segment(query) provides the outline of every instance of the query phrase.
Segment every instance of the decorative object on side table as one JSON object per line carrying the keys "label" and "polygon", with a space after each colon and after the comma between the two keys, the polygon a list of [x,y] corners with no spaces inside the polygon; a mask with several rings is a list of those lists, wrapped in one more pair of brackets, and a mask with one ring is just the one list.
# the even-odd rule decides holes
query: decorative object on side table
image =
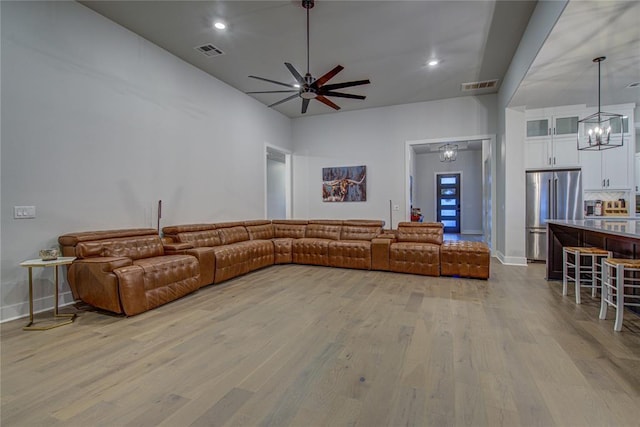
{"label": "decorative object on side table", "polygon": [[56,248],[52,248],[50,249],[44,249],[39,251],[39,255],[42,261],[48,261],[55,260],[58,258],[59,254],[59,250]]}
{"label": "decorative object on side table", "polygon": [[[29,280],[29,324],[22,329],[25,330],[47,330],[71,323],[75,320],[76,314],[58,314],[59,285],[58,266],[71,264],[75,259],[75,257],[58,257],[56,253],[56,259],[47,260],[41,259],[33,259],[22,262],[20,266],[28,268]],[[33,307],[33,274],[32,269],[37,267],[54,267],[54,277],[55,293],[54,297],[55,303],[54,308],[53,319],[54,323],[50,323],[44,326],[38,326],[34,324]],[[60,321],[55,320],[63,317],[64,320]],[[40,251],[41,258],[44,251]]]}

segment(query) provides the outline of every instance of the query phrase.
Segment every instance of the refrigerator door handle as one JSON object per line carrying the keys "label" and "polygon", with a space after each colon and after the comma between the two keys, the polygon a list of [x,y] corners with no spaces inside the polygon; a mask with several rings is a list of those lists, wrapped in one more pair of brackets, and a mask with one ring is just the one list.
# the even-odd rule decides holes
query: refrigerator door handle
{"label": "refrigerator door handle", "polygon": [[546,230],[529,230],[529,234],[546,234]]}
{"label": "refrigerator door handle", "polygon": [[552,219],[554,206],[552,203],[553,200],[551,183],[551,179],[549,179],[548,182],[548,190],[547,195],[548,199],[547,203],[548,209],[549,214],[547,215],[550,217],[545,219]]}
{"label": "refrigerator door handle", "polygon": [[553,205],[553,218],[557,220],[558,214],[557,215],[558,202],[558,180],[556,177],[554,180]]}

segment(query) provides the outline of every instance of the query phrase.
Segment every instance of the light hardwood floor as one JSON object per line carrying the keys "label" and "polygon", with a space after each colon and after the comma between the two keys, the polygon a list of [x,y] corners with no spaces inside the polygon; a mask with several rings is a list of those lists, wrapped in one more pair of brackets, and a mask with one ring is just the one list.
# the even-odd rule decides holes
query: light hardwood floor
{"label": "light hardwood floor", "polygon": [[598,303],[585,291],[582,306],[575,305],[573,296],[561,297],[561,282],[546,282],[542,264],[525,267],[504,266],[493,260],[490,281],[449,278],[434,278],[390,273],[292,265],[271,267],[201,291],[131,319],[82,310],[74,324],[44,332],[22,331],[24,319],[3,324],[1,342],[1,426],[268,426],[398,426],[403,425],[432,426],[639,426],[640,420],[640,318],[628,312],[622,333],[613,332],[613,319],[598,321]]}

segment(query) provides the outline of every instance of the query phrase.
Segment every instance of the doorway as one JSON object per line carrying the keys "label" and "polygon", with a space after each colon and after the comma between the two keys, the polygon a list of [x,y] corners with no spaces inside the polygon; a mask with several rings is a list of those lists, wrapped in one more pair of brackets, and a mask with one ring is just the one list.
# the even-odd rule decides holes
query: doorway
{"label": "doorway", "polygon": [[290,218],[291,214],[290,204],[291,206],[291,187],[290,183],[291,179],[291,157],[290,153],[272,146],[266,146],[265,187],[266,202],[265,205],[265,217],[268,219],[285,219]]}
{"label": "doorway", "polygon": [[460,229],[461,219],[460,215],[461,189],[461,173],[448,173],[446,174],[436,174],[436,199],[437,221],[444,225],[444,233],[460,233]]}

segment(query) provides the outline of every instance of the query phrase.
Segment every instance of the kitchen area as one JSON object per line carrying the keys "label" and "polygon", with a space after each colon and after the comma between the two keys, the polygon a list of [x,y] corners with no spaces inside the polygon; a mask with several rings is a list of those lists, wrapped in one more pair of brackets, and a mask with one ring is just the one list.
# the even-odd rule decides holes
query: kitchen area
{"label": "kitchen area", "polygon": [[[640,214],[640,151],[636,146],[636,135],[640,129],[634,122],[635,103],[601,107],[606,111],[619,114],[620,118],[612,124],[610,131],[613,143],[600,149],[579,149],[578,138],[579,120],[594,112],[592,108],[579,105],[529,110],[525,110],[526,124],[525,130],[526,230],[526,257],[529,262],[546,262],[549,257],[551,264],[557,264],[552,260],[558,255],[551,252],[553,236],[549,235],[548,222],[564,222],[575,224],[587,223],[592,230],[601,226],[604,231],[624,230],[628,237],[640,238],[640,226],[636,235],[636,213]],[[552,272],[547,279],[563,278]],[[625,255],[632,255],[628,250],[624,250]],[[560,265],[562,252],[560,247]]]}

